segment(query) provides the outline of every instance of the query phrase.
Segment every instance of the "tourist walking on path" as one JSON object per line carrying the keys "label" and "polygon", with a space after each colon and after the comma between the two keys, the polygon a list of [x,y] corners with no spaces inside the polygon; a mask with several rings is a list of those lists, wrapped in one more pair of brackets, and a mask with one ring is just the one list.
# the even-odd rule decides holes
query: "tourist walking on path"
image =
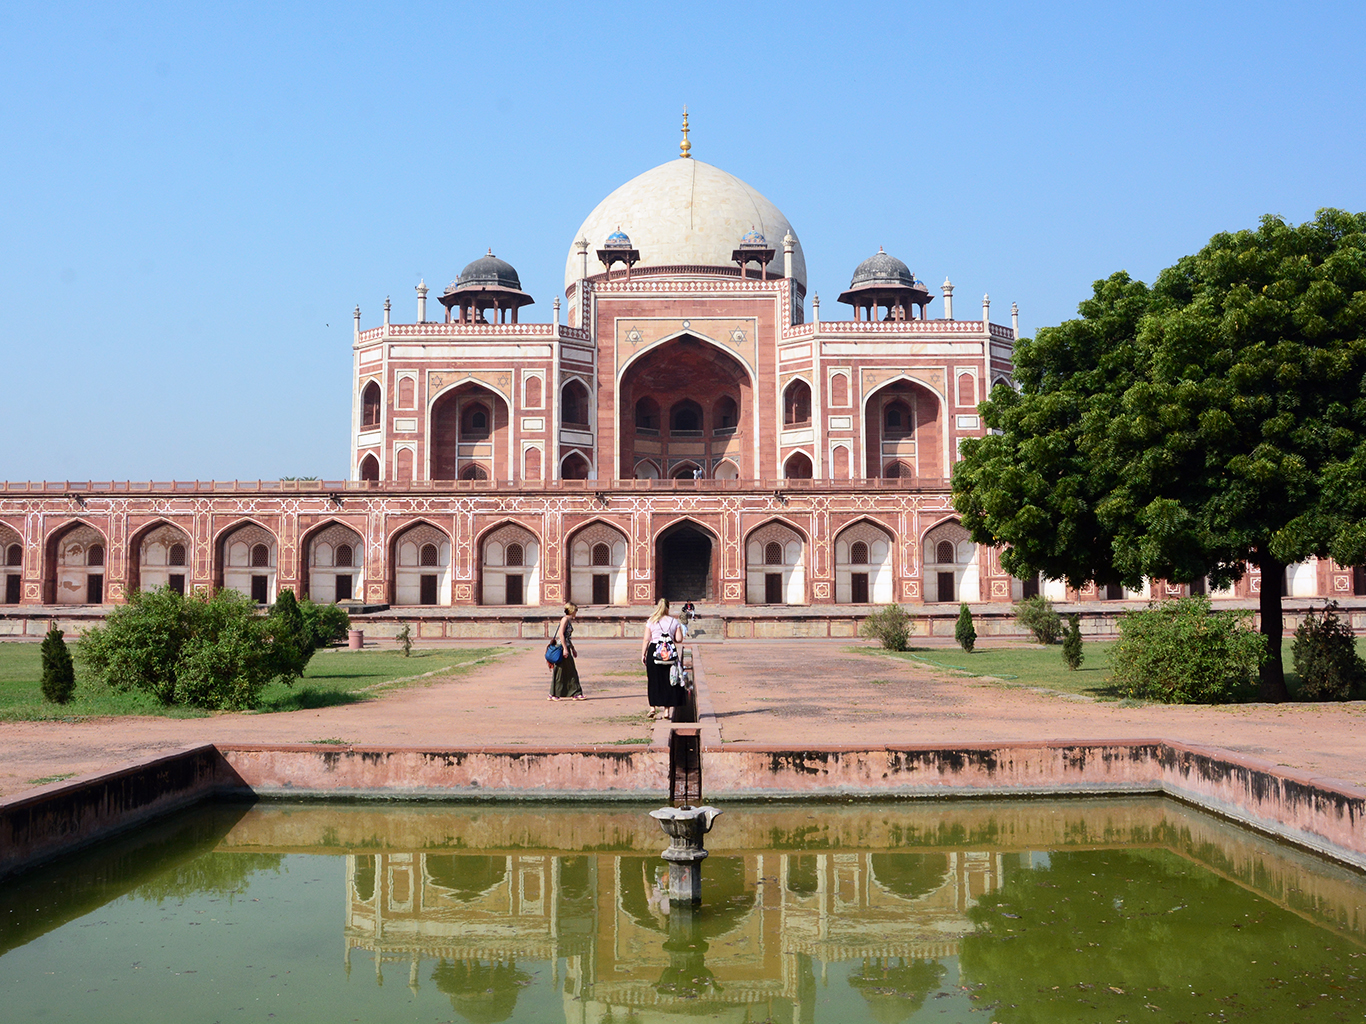
{"label": "tourist walking on path", "polygon": [[650,705],[649,717],[653,719],[684,702],[685,695],[683,688],[671,685],[670,672],[673,664],[681,655],[682,624],[669,614],[670,606],[668,600],[661,598],[647,623],[642,643],[642,660],[646,667],[648,700]]}
{"label": "tourist walking on path", "polygon": [[552,679],[550,700],[559,700],[568,699],[581,700],[586,699],[583,694],[575,662],[576,650],[572,642],[573,627],[578,608],[576,604],[569,602],[564,607],[564,615],[560,621],[554,637],[554,642],[562,645],[563,653],[560,659],[552,665]]}

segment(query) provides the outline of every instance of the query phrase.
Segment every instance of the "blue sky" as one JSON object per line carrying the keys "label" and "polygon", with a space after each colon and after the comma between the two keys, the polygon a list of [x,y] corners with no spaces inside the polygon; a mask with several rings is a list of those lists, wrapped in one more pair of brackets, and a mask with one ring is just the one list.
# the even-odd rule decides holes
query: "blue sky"
{"label": "blue sky", "polygon": [[810,282],[830,319],[855,265],[882,245],[931,284],[953,279],[957,315],[971,318],[989,291],[998,323],[1018,301],[1024,334],[1072,316],[1094,280],[1122,268],[1145,281],[1222,230],[1252,227],[1265,212],[1301,222],[1324,205],[1365,211],[1366,4],[902,4],[77,4],[16,2],[0,10],[0,288],[7,411],[0,479],[152,480],[347,475],[352,307],[373,327],[389,294],[399,322],[415,320],[414,286],[421,274],[436,294],[487,247],[514,264],[536,302],[523,319],[548,321],[574,231],[601,198],[634,175],[676,156],[681,105],[691,110],[693,155],[746,179],[785,211],[805,246]]}

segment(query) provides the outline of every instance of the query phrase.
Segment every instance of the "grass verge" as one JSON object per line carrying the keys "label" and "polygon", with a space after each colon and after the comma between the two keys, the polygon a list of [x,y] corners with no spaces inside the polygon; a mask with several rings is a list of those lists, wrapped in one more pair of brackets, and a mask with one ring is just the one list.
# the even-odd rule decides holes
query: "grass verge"
{"label": "grass verge", "polygon": [[[337,706],[364,701],[390,689],[423,684],[491,660],[510,648],[508,647],[414,650],[407,659],[398,651],[348,651],[332,648],[316,653],[302,678],[290,686],[276,682],[265,688],[258,713],[275,713]],[[176,718],[204,717],[213,713],[193,708],[165,707],[144,692],[118,692],[90,679],[77,658],[77,682],[74,700],[63,706],[43,701],[40,686],[41,673],[40,644],[28,642],[0,642],[0,721],[37,720],[73,720],[101,716],[148,715]]]}
{"label": "grass verge", "polygon": [[975,677],[990,677],[1012,685],[1047,688],[1061,692],[1115,700],[1122,696],[1110,681],[1108,654],[1114,643],[1105,641],[1092,641],[1085,644],[1083,666],[1074,672],[1061,663],[1061,645],[1043,646],[978,647],[971,655],[957,648],[915,648],[902,652],[893,652],[870,646],[850,648],[861,653],[892,658],[930,667],[936,670]]}

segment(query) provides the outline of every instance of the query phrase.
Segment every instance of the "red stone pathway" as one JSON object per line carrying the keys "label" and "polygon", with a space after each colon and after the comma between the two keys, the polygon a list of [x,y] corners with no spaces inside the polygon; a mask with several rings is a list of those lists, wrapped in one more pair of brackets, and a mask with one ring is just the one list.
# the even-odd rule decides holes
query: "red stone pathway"
{"label": "red stone pathway", "polygon": [[[704,675],[723,740],[798,747],[821,744],[951,744],[988,741],[1168,739],[1222,747],[1300,770],[1366,787],[1366,702],[1324,705],[1243,705],[1217,708],[1154,705],[1135,707],[1072,698],[978,680],[938,675],[920,665],[848,652],[850,641],[734,640],[702,645]],[[587,701],[550,702],[542,645],[518,641],[499,660],[470,672],[349,706],[272,715],[224,714],[202,719],[121,718],[72,723],[38,722],[0,723],[0,799],[18,796],[36,779],[69,773],[84,775],[199,743],[298,743],[340,739],[353,744],[401,747],[460,747],[512,744],[551,748],[648,738],[638,641],[583,639],[578,645]],[[347,657],[343,652],[326,652],[318,657]]]}

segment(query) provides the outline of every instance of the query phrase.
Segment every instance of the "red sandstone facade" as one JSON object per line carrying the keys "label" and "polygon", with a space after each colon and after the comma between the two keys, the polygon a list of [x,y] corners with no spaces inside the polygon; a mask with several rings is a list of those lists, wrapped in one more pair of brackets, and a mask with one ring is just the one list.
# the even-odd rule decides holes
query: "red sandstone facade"
{"label": "red sandstone facade", "polygon": [[[566,264],[566,317],[557,298],[551,323],[519,323],[518,310],[530,303],[512,267],[490,255],[473,262],[443,296],[445,322],[427,321],[425,283],[418,288],[418,323],[393,323],[387,300],[382,325],[363,330],[356,310],[351,480],[331,483],[0,484],[0,567],[6,604],[93,605],[122,602],[133,589],[169,585],[188,593],[231,587],[268,604],[283,587],[319,600],[410,606],[533,605],[649,605],[661,596],[726,605],[1010,602],[1035,589],[1003,572],[996,551],[973,545],[951,509],[948,483],[962,439],[984,433],[976,407],[996,384],[1011,384],[1015,328],[991,324],[985,297],[980,320],[954,320],[948,281],[939,318],[927,318],[928,291],[901,262],[880,252],[860,266],[841,300],[853,306],[855,320],[821,320],[818,297],[807,308],[804,257],[789,224],[771,203],[723,171],[687,159],[657,167],[617,190],[591,215]],[[1325,561],[1290,568],[1286,588],[1295,597],[1366,592],[1364,575]],[[1160,583],[1142,594],[1047,591],[1055,598],[1166,597],[1187,591]],[[732,228],[743,215],[785,233],[780,248],[758,228]],[[1261,583],[1254,571],[1227,596],[1255,596]],[[589,249],[600,244],[598,273],[589,273]],[[587,233],[620,224],[604,241]]]}

